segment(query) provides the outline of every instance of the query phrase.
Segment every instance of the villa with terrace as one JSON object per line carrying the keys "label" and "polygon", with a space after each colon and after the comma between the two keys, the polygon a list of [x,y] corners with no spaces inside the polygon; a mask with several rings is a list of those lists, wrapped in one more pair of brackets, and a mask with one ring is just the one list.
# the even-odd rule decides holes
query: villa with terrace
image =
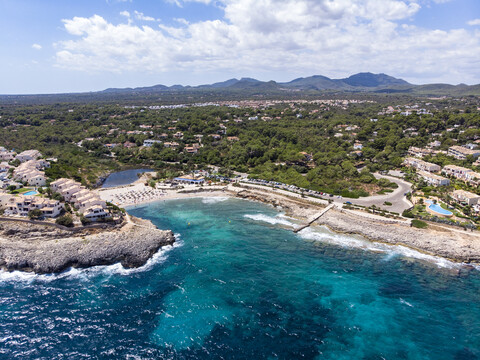
{"label": "villa with terrace", "polygon": [[103,218],[109,217],[110,215],[107,209],[106,202],[99,197],[95,192],[87,189],[79,183],[70,179],[61,178],[51,183],[50,186],[51,190],[60,194],[65,200],[69,202],[86,218],[92,221],[96,221]]}
{"label": "villa with terrace", "polygon": [[33,210],[40,210],[43,217],[54,218],[61,214],[61,213],[64,208],[64,204],[57,200],[52,200],[34,196],[15,196],[3,193],[0,196],[0,204],[4,210],[4,215],[11,215],[28,216],[29,212]]}

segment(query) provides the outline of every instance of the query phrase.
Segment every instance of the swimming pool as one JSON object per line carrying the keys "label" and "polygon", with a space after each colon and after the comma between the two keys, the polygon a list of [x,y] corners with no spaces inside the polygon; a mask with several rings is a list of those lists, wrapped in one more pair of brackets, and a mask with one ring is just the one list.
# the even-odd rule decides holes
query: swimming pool
{"label": "swimming pool", "polygon": [[26,196],[33,195],[37,195],[38,193],[37,191],[33,190],[26,192],[22,195],[28,195]]}
{"label": "swimming pool", "polygon": [[427,201],[428,205],[429,203],[428,209],[435,215],[440,215],[446,217],[454,216],[452,212],[442,208],[440,205],[436,204],[435,204],[431,201]]}

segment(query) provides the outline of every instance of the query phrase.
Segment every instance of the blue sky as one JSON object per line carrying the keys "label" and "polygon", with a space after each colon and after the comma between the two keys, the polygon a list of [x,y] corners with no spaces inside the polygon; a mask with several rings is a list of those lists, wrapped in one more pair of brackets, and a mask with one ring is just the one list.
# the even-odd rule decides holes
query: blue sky
{"label": "blue sky", "polygon": [[174,84],[195,85],[246,76],[265,80],[288,81],[300,76],[319,74],[335,78],[345,77],[361,71],[382,72],[417,84],[437,82],[480,84],[480,1],[474,0],[110,0],[0,0],[0,94],[48,93],[94,91],[112,87],[132,87],[159,84]]}

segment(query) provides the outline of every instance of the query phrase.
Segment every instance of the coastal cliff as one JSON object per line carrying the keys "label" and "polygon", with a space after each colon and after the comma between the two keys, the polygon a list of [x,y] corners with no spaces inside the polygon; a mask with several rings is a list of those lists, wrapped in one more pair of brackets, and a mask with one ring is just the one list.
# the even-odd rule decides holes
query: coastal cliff
{"label": "coastal cliff", "polygon": [[10,221],[1,221],[0,226],[0,268],[10,271],[17,270],[39,273],[58,273],[70,267],[82,268],[100,265],[108,265],[120,262],[126,268],[138,267],[144,265],[151,256],[164,246],[173,244],[175,240],[172,232],[159,230],[151,222],[131,217],[130,221],[120,228],[101,230],[87,230],[76,233],[48,226]]}

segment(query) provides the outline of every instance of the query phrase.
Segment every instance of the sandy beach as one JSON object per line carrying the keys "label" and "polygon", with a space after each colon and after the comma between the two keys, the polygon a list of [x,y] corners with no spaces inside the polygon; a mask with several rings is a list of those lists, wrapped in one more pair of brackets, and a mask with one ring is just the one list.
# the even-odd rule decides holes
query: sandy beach
{"label": "sandy beach", "polygon": [[[430,223],[427,229],[411,228],[409,219],[392,219],[360,211],[348,210],[337,206],[318,219],[311,225],[323,225],[337,232],[360,235],[372,241],[405,246],[430,255],[439,256],[457,262],[476,264],[480,263],[480,236],[478,231],[472,232],[452,227]],[[189,185],[179,190],[153,189],[146,186],[141,180],[131,185],[101,190],[99,194],[104,199],[112,202],[121,207],[144,204],[153,201],[179,199],[197,197],[210,197],[227,196],[262,202],[282,209],[287,215],[308,223],[329,204],[326,200],[312,198],[303,198],[296,194],[254,186],[207,186]]]}

